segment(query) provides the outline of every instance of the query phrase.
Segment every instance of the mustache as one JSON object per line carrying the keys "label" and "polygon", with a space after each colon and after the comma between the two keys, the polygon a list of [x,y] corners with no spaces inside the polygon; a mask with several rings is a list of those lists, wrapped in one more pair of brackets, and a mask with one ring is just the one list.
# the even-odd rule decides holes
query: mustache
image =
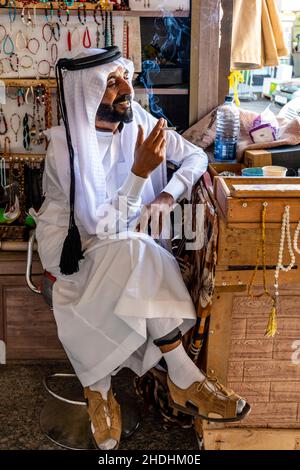
{"label": "mustache", "polygon": [[132,95],[122,95],[122,96],[116,99],[113,103],[113,105],[115,105],[121,102],[128,101],[130,104],[132,101]]}

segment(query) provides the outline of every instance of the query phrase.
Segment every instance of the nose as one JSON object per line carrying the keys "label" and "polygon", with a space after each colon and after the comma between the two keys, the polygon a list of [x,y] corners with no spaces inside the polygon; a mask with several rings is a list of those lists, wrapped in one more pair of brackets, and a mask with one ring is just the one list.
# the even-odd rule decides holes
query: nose
{"label": "nose", "polygon": [[133,93],[133,89],[131,83],[124,79],[123,78],[119,88],[119,94],[122,95],[131,95]]}

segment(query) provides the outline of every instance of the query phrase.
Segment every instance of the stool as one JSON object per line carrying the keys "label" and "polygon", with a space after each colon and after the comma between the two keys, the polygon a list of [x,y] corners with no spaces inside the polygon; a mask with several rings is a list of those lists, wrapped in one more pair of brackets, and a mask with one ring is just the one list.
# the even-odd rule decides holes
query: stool
{"label": "stool", "polygon": [[[95,449],[90,428],[89,416],[87,410],[87,405],[83,397],[83,392],[81,384],[77,378],[76,374],[58,373],[54,373],[43,379],[44,386],[50,397],[41,411],[40,420],[40,424],[42,431],[51,441],[60,446],[74,450]],[[121,439],[129,437],[136,431],[140,423],[140,412],[134,399],[124,392],[116,393],[116,397],[121,407],[122,419],[122,435]],[[26,273],[26,281],[30,289],[37,294],[42,295],[48,305],[52,310],[52,293],[55,277],[50,274],[45,272],[43,276],[41,288],[36,287],[33,283],[31,277],[33,249],[35,241],[35,231],[33,231],[28,242]],[[68,397],[54,391],[52,387],[56,385],[66,386],[68,381],[73,383],[73,387],[77,387],[76,397]]]}

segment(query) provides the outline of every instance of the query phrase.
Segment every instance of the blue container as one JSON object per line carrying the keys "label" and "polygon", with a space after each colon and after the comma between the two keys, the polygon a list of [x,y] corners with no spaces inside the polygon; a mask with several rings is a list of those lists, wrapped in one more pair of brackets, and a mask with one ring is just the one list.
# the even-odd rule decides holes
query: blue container
{"label": "blue container", "polygon": [[262,168],[258,168],[254,167],[256,168],[246,168],[242,170],[242,176],[247,177],[262,177],[263,175],[263,170]]}

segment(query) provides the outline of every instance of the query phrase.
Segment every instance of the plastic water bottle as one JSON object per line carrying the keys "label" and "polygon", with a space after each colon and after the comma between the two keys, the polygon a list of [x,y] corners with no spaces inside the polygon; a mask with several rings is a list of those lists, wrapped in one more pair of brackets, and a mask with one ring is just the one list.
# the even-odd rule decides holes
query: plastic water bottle
{"label": "plastic water bottle", "polygon": [[216,161],[236,161],[236,156],[237,142],[239,137],[240,129],[240,117],[239,110],[235,104],[233,99],[231,96],[227,96],[223,105],[217,110],[217,124],[214,156]]}

